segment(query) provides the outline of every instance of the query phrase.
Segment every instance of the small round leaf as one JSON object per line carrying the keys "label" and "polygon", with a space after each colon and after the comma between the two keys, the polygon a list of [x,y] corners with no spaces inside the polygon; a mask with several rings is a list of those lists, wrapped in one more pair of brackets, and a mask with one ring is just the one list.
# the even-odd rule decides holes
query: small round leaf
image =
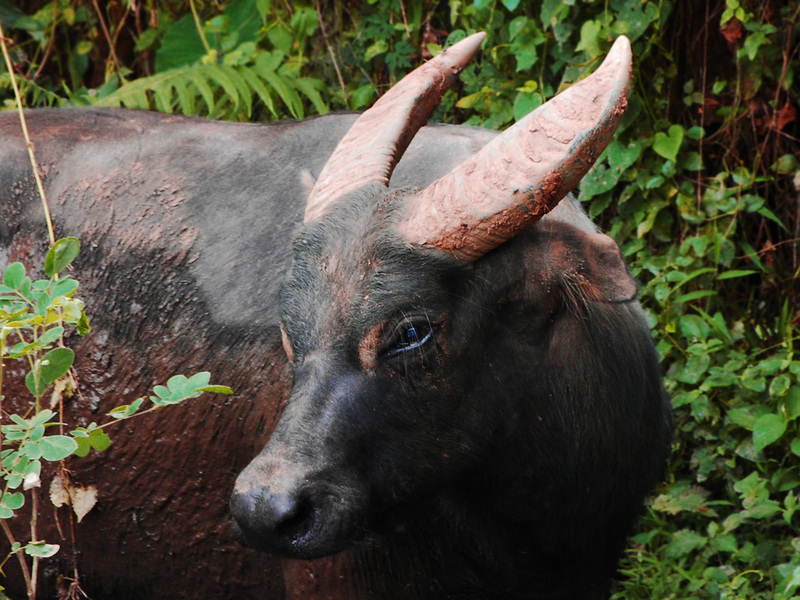
{"label": "small round leaf", "polygon": [[49,278],[66,268],[77,256],[80,250],[80,243],[78,239],[74,237],[68,237],[58,240],[50,249],[46,257],[45,264],[45,273]]}
{"label": "small round leaf", "polygon": [[31,556],[41,558],[49,558],[56,554],[59,550],[60,546],[56,544],[47,544],[44,542],[30,542],[25,548],[25,553]]}
{"label": "small round leaf", "polygon": [[74,353],[71,349],[65,348],[56,348],[48,352],[43,358],[41,370],[43,380],[47,386],[68,372],[74,361]]}
{"label": "small round leaf", "polygon": [[43,459],[50,461],[59,461],[69,456],[78,449],[78,444],[73,438],[62,435],[45,436],[39,443]]}
{"label": "small round leaf", "polygon": [[20,262],[15,262],[8,266],[3,274],[2,280],[4,285],[15,290],[20,290],[25,279],[25,268]]}

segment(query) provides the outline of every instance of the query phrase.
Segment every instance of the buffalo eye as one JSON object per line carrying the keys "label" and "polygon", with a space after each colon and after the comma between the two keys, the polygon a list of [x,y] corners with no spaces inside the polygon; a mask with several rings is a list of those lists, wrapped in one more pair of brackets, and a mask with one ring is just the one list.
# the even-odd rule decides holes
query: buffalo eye
{"label": "buffalo eye", "polygon": [[385,352],[385,356],[396,356],[406,352],[414,351],[420,349],[433,338],[433,326],[427,316],[404,318],[394,329],[389,339]]}

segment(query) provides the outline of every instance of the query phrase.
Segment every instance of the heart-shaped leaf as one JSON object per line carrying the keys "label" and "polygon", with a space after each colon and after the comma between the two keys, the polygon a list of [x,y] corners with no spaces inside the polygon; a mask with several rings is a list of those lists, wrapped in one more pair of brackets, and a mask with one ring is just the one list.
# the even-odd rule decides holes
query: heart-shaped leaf
{"label": "heart-shaped leaf", "polygon": [[659,155],[671,161],[675,161],[684,136],[684,129],[679,125],[671,125],[667,135],[663,132],[657,132],[654,137],[653,149]]}
{"label": "heart-shaped leaf", "polygon": [[95,505],[97,501],[97,490],[95,486],[91,485],[85,488],[78,485],[70,485],[68,489],[72,507],[79,523]]}

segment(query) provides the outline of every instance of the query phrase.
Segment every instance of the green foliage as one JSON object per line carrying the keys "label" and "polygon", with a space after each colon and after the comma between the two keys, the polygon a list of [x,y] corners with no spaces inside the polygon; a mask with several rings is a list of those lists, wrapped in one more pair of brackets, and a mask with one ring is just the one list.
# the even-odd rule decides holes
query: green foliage
{"label": "green foliage", "polygon": [[[155,74],[118,87],[116,78],[106,83],[95,96],[83,96],[86,103],[101,106],[121,106],[140,109],[154,108],[162,112],[178,111],[184,114],[249,119],[253,117],[254,101],[259,102],[272,119],[280,116],[279,107],[281,103],[294,118],[305,117],[304,100],[310,102],[318,113],[326,113],[328,108],[317,90],[316,80],[297,76],[286,63],[292,47],[269,50],[260,49],[257,45],[262,18],[253,1],[237,0],[229,5],[224,13],[207,21],[199,29],[192,14],[187,14],[168,28],[156,53]],[[297,22],[295,36],[305,37],[313,31],[317,13],[307,10],[306,18]]]}
{"label": "green foliage", "polygon": [[[92,450],[105,451],[112,443],[102,426],[95,423],[63,433],[63,424],[55,421],[57,414],[54,410],[73,381],[69,373],[74,361],[74,352],[62,345],[66,329],[71,326],[82,336],[90,330],[83,303],[74,296],[79,288],[78,282],[70,277],[60,275],[78,256],[80,245],[76,238],[63,238],[54,243],[46,255],[44,270],[49,278],[35,281],[28,276],[25,266],[18,262],[8,265],[2,274],[0,288],[0,405],[5,399],[2,394],[5,360],[27,360],[29,370],[24,380],[33,400],[33,406],[22,414],[3,410],[10,422],[0,425],[0,481],[0,519],[12,519],[25,504],[25,493],[35,494],[41,483],[42,461],[57,463],[73,455],[84,457]],[[166,387],[156,386],[150,399],[153,406],[145,412],[200,396],[203,392],[232,393],[226,386],[209,386],[210,374],[203,371],[188,378],[181,375],[171,377]],[[71,484],[62,470],[53,480],[51,498],[56,507],[68,502],[80,520],[96,503],[96,490]],[[11,548],[10,555],[24,553],[36,560],[50,557],[58,552],[59,546],[35,539],[36,519],[31,522],[32,540],[24,545],[9,537]],[[105,427],[136,414],[146,399],[140,397],[131,404],[113,409],[110,414],[113,418]],[[43,408],[40,402],[46,391],[53,390],[50,408]],[[29,597],[35,597],[34,578],[29,580]],[[58,428],[59,432],[47,434],[47,429]],[[14,398],[18,410],[24,403]],[[56,487],[66,495],[59,499]],[[13,338],[17,343],[9,346]]]}
{"label": "green foliage", "polygon": [[[635,61],[634,86],[620,131],[579,187],[587,211],[616,239],[641,286],[641,296],[660,354],[676,415],[677,436],[667,481],[655,496],[628,551],[614,598],[780,599],[800,596],[800,542],[797,506],[800,487],[800,360],[794,350],[800,316],[798,311],[800,154],[796,73],[800,73],[800,6],[790,2],[743,0],[691,2],[624,0],[473,0],[364,0],[357,3],[250,0],[202,4],[197,19],[181,1],[139,2],[123,14],[108,10],[101,15],[88,0],[49,1],[32,14],[5,0],[0,0],[0,18],[18,44],[12,49],[26,99],[31,105],[92,104],[149,108],[230,119],[296,118],[335,109],[361,109],[429,55],[479,29],[488,33],[483,53],[462,74],[461,88],[447,93],[435,119],[495,128],[506,127],[596,68],[615,37],[625,33],[632,41]],[[3,285],[36,296],[20,266],[12,269]],[[106,441],[89,427],[77,441],[81,452]],[[185,382],[177,379],[152,396],[165,403]],[[145,398],[113,411],[115,420],[137,414]],[[118,51],[112,57],[98,24],[107,22]],[[6,73],[0,72],[0,97],[10,106]],[[0,507],[19,502],[13,491]]]}
{"label": "green foliage", "polygon": [[[794,598],[800,572],[797,506],[800,481],[797,458],[800,447],[800,364],[794,352],[798,321],[796,260],[777,246],[797,247],[797,205],[785,201],[797,197],[797,164],[786,157],[797,154],[797,143],[781,134],[786,106],[797,102],[785,86],[785,72],[796,71],[799,64],[778,52],[798,32],[797,7],[782,8],[783,36],[775,26],[756,22],[756,4],[740,3],[751,21],[737,24],[735,46],[723,52],[727,64],[702,64],[708,87],[702,91],[688,65],[681,81],[672,63],[658,59],[658,53],[674,53],[660,37],[645,34],[633,54],[650,58],[637,66],[649,76],[639,79],[631,104],[633,115],[580,188],[591,214],[606,222],[642,285],[641,296],[656,337],[676,415],[677,441],[667,484],[653,502],[628,555],[615,598]],[[757,109],[772,113],[773,122],[744,128],[742,124],[757,117]],[[734,24],[735,15],[706,26]],[[773,37],[750,37],[766,30]],[[692,11],[672,18],[688,20]]]}
{"label": "green foliage", "polygon": [[[316,31],[318,16],[313,8],[301,8],[287,22],[269,23],[268,3],[245,0],[234,0],[219,14],[208,13],[208,19],[197,22],[191,13],[173,22],[171,6],[157,12],[160,21],[152,28],[126,34],[135,36],[135,49],[155,56],[152,66],[146,65],[144,74],[131,81],[132,69],[119,63],[103,71],[104,78],[95,85],[84,85],[84,79],[91,79],[94,44],[99,42],[98,26],[106,22],[107,15],[97,14],[91,3],[59,1],[57,11],[53,1],[31,16],[24,16],[6,0],[0,0],[0,16],[9,15],[3,22],[20,32],[23,38],[14,55],[26,69],[27,77],[19,79],[28,106],[86,105],[146,109],[235,120],[286,117],[303,118],[310,110],[322,114],[328,112],[329,106],[320,93],[322,81],[301,76],[298,67],[304,63],[302,52],[298,54],[296,40],[304,40]],[[62,56],[56,65],[49,63],[48,47],[61,30],[83,36],[68,56]],[[42,69],[58,71],[57,79],[71,80],[72,85],[65,87],[42,76]],[[6,106],[12,107],[8,73],[0,73],[0,92],[7,90]],[[34,53],[34,60],[25,60],[25,51]]]}

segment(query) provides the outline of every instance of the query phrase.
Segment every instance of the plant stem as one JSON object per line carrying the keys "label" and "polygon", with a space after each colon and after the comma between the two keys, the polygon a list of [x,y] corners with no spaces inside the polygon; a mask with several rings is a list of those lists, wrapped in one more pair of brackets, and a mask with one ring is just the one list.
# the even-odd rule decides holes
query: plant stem
{"label": "plant stem", "polygon": [[93,0],[93,4],[104,35],[109,46],[110,55],[117,73],[119,76],[122,83],[127,83],[122,73],[121,64],[116,55],[115,47],[116,35],[112,38],[97,0]]}
{"label": "plant stem", "polygon": [[[31,530],[31,541],[34,542],[38,541],[37,531],[38,501],[38,491],[36,487],[30,489],[32,501],[32,507],[30,520]],[[32,599],[36,597],[36,593],[38,580],[38,570],[39,556],[33,556],[32,561],[30,577],[30,589],[33,593]]]}
{"label": "plant stem", "polygon": [[[41,179],[39,175],[32,143],[28,132],[23,110],[22,98],[15,77],[13,67],[5,40],[5,35],[0,21],[0,44],[15,95],[20,116],[20,121],[32,166],[34,177],[41,197],[47,224],[51,245],[55,243],[54,231]],[[15,553],[19,562],[26,586],[28,599],[35,600],[36,582],[26,561],[24,551],[20,548]],[[15,545],[16,541],[6,520],[0,518],[0,524],[10,544]],[[0,336],[0,393],[2,389],[2,376],[3,372],[2,357],[5,344],[5,331]],[[32,519],[32,528],[34,524],[36,507]]]}
{"label": "plant stem", "polygon": [[50,242],[51,245],[55,244],[55,236],[51,217],[43,185],[36,162],[33,144],[30,138],[24,113],[22,99],[16,79],[7,46],[6,47],[4,32],[0,21],[0,44],[9,74],[16,100],[20,118],[20,122],[31,162],[33,173],[42,203],[47,225]]}
{"label": "plant stem", "polygon": [[[2,418],[2,401],[3,397],[2,393],[3,387],[4,367],[3,358],[5,351],[5,346],[7,333],[5,327],[0,327],[0,421]],[[2,447],[3,438],[2,433],[2,429],[0,429],[0,447]]]}
{"label": "plant stem", "polygon": [[29,70],[27,75],[33,79],[35,81],[42,73],[51,55],[56,37],[56,32],[59,14],[58,13],[58,2],[53,2],[53,16],[52,29],[49,41],[41,62],[35,73],[31,77]]}
{"label": "plant stem", "polygon": [[198,33],[201,39],[205,49],[207,53],[211,53],[211,48],[206,39],[197,11],[194,0],[190,0],[190,5],[191,9],[195,22]]}
{"label": "plant stem", "polygon": [[[34,591],[31,578],[31,573],[27,563],[25,560],[24,550],[21,548],[14,553],[16,554],[22,570],[26,585],[28,598],[31,600],[35,600]],[[13,545],[17,543],[6,520],[4,519],[0,519],[0,524],[9,542]]]}
{"label": "plant stem", "polygon": [[326,30],[319,0],[315,0],[315,5],[319,18],[320,29],[323,37],[324,42],[331,58],[342,92],[344,104],[348,106],[348,96],[345,83],[334,52],[328,37]]}

